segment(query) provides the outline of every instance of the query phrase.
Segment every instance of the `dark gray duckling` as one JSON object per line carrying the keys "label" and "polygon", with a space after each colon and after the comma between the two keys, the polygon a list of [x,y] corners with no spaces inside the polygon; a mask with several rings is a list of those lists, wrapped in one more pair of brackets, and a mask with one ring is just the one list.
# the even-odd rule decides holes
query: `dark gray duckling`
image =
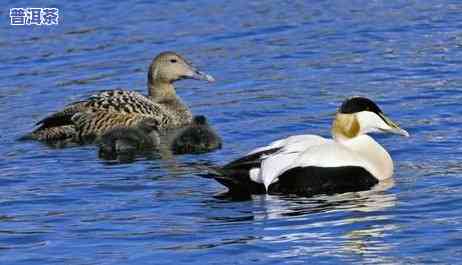
{"label": "dark gray duckling", "polygon": [[209,125],[205,116],[200,115],[194,117],[192,124],[187,126],[180,131],[172,142],[171,147],[173,154],[185,154],[189,153],[196,154],[209,152],[217,149],[221,149],[222,145],[222,141],[220,137],[210,125]]}
{"label": "dark gray duckling", "polygon": [[148,118],[141,120],[135,127],[121,127],[110,130],[98,138],[99,150],[99,154],[100,158],[109,159],[117,159],[120,155],[127,156],[133,156],[139,153],[150,151],[157,150],[160,142],[159,137],[158,128],[159,124],[157,120],[153,118]]}

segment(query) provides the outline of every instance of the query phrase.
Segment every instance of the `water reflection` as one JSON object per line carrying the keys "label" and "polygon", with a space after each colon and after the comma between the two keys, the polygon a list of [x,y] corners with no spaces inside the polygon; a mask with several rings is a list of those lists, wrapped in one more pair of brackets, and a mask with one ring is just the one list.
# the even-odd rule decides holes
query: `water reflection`
{"label": "water reflection", "polygon": [[344,241],[340,250],[346,255],[351,254],[356,254],[361,256],[364,263],[379,264],[395,264],[391,258],[384,255],[387,251],[389,251],[396,246],[390,242],[386,242],[382,239],[387,235],[392,233],[400,227],[394,224],[387,224],[379,226],[377,225],[369,224],[368,226],[362,229],[355,230],[345,234],[342,238]]}
{"label": "water reflection", "polygon": [[[382,239],[398,228],[392,221],[394,217],[388,210],[396,206],[397,200],[396,195],[388,190],[394,186],[394,180],[390,179],[379,184],[367,191],[339,194],[330,196],[322,195],[309,198],[290,196],[254,195],[250,201],[242,201],[232,197],[226,197],[226,194],[220,194],[215,202],[227,203],[241,208],[239,216],[215,216],[207,219],[212,223],[217,223],[221,226],[228,224],[245,223],[251,223],[256,227],[262,227],[255,236],[264,242],[273,246],[271,253],[267,253],[267,257],[273,259],[289,258],[305,256],[321,256],[354,259],[355,257],[363,263],[372,263],[379,262],[385,264],[393,262],[382,254],[394,247]],[[212,208],[223,208],[223,206],[217,206]],[[208,205],[212,207],[213,203],[209,202]]]}
{"label": "water reflection", "polygon": [[386,210],[396,205],[396,195],[386,191],[395,185],[393,179],[381,183],[368,191],[340,194],[332,196],[321,196],[313,198],[301,198],[268,196],[260,197],[256,203],[261,204],[263,200],[265,204],[264,210],[255,213],[256,220],[288,220],[273,226],[268,226],[266,230],[282,232],[275,235],[267,236],[262,239],[274,243],[290,243],[289,248],[269,255],[273,257],[292,257],[308,255],[320,255],[345,257],[354,254],[361,255],[363,263],[383,262],[386,260],[379,255],[392,247],[382,240],[385,234],[396,229],[396,225],[390,223],[393,218]]}
{"label": "water reflection", "polygon": [[359,192],[353,192],[334,195],[324,195],[308,198],[293,196],[254,195],[253,200],[255,204],[260,205],[265,204],[264,211],[255,213],[256,219],[270,219],[285,218],[288,216],[298,216],[325,212],[344,211],[349,211],[370,212],[382,210],[396,205],[396,194],[385,192],[394,186],[394,179],[381,182],[370,190]]}

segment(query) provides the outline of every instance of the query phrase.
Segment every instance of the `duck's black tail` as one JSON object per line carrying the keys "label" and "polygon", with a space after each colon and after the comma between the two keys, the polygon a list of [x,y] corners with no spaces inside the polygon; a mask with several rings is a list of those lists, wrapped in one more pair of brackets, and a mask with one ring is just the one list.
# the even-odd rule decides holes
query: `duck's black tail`
{"label": "duck's black tail", "polygon": [[263,184],[254,182],[250,178],[248,170],[236,169],[230,169],[230,168],[211,165],[196,165],[195,168],[203,171],[197,175],[206,178],[211,178],[215,180],[229,189],[229,193],[234,194],[246,195],[255,194],[262,194],[267,193]]}

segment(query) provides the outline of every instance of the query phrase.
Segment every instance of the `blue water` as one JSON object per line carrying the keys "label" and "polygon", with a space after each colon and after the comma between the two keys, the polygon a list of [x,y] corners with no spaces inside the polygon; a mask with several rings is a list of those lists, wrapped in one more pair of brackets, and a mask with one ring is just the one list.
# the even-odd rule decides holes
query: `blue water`
{"label": "blue water", "polygon": [[[312,264],[420,264],[424,263],[455,264],[462,260],[462,74],[462,3],[458,1],[232,1],[212,0],[188,1],[59,1],[11,1],[3,2],[0,15],[0,107],[0,264],[7,264]],[[98,159],[95,146],[60,149],[33,142],[17,142],[17,138],[32,129],[34,122],[69,103],[99,90],[122,88],[145,92],[147,66],[154,55],[165,50],[178,51],[218,80],[212,84],[195,81],[179,81],[177,92],[196,114],[205,114],[223,138],[224,149],[207,154],[179,156],[155,160],[142,159],[130,164],[109,163]],[[384,111],[412,134],[411,138],[377,135],[376,139],[388,149],[395,161],[394,181],[384,183],[367,192],[308,198],[256,196],[246,201],[234,201],[216,196],[226,189],[213,181],[199,177],[189,162],[223,164],[256,147],[281,137],[303,133],[328,134],[333,114],[342,100],[351,95],[364,95],[377,101]],[[9,7],[59,7],[61,17],[59,26],[14,27],[9,25]]]}

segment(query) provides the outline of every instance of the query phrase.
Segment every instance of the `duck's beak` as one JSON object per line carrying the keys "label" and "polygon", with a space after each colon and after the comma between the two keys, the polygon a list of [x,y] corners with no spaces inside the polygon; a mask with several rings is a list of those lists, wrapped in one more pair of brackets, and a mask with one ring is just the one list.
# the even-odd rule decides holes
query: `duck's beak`
{"label": "duck's beak", "polygon": [[391,119],[382,114],[381,113],[381,117],[389,127],[385,129],[382,129],[383,131],[400,135],[407,137],[411,136],[410,135],[407,131],[399,127],[399,125],[391,120]]}
{"label": "duck's beak", "polygon": [[200,71],[195,71],[192,77],[194,79],[200,80],[204,80],[209,82],[213,82],[215,81],[214,77],[210,75]]}
{"label": "duck's beak", "polygon": [[192,79],[199,80],[204,80],[210,82],[214,82],[215,80],[212,76],[201,71],[193,67],[191,67],[191,71],[188,77]]}

